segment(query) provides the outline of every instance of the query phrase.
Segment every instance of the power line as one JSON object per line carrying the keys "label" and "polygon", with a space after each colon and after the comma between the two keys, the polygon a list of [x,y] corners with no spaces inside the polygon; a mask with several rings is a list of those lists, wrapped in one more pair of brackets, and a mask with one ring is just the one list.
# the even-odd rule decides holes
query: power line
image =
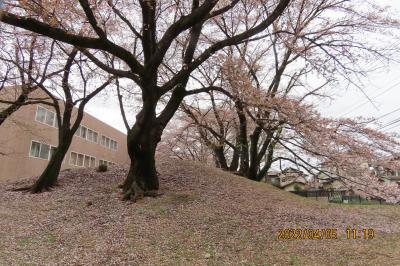
{"label": "power line", "polygon": [[367,122],[364,124],[369,124],[373,122],[377,121],[383,118],[396,112],[400,111],[400,108],[396,108],[395,110],[389,112],[382,115],[378,117],[373,119],[373,120]]}
{"label": "power line", "polygon": [[[366,101],[354,107],[348,111],[340,115],[340,116],[344,116],[354,111],[355,110],[359,109],[361,107],[370,102],[371,101]],[[373,97],[371,98],[374,99],[375,99],[380,96],[388,92],[393,89],[400,84],[400,81],[397,82],[397,83],[389,87],[389,88]]]}
{"label": "power line", "polygon": [[381,116],[375,119],[376,120],[380,120],[380,119],[396,112],[400,111],[400,108],[398,108]]}
{"label": "power line", "polygon": [[393,125],[396,124],[400,123],[400,118],[397,118],[380,127],[379,130],[380,130]]}
{"label": "power line", "polygon": [[[341,115],[342,116],[346,115],[356,110],[360,107],[366,105],[364,104],[370,103],[375,107],[374,103],[373,105],[372,99],[373,99],[381,95],[381,94],[380,94],[376,96],[371,99],[366,94],[366,93],[362,91],[365,96],[366,96],[368,100],[360,105],[359,105],[354,108],[353,108]],[[391,45],[392,49],[398,48],[400,45],[400,40],[397,41]],[[374,64],[373,67],[377,66],[377,62],[370,62],[372,63],[368,63],[365,67],[367,67],[369,65]],[[400,83],[400,82],[396,84],[396,85]],[[383,94],[384,93],[386,92],[381,93]],[[374,86],[376,87],[375,84]]]}
{"label": "power line", "polygon": [[389,128],[384,130],[384,131],[388,131],[399,126],[400,126],[400,124],[397,124]]}
{"label": "power line", "polygon": [[400,124],[396,124],[398,125],[395,125],[389,128],[384,130],[384,132],[390,131],[391,130],[395,128],[400,126]]}

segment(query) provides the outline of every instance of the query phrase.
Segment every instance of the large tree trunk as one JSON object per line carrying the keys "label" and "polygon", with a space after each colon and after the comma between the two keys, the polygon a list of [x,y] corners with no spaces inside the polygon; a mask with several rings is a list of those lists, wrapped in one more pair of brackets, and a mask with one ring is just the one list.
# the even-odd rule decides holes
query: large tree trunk
{"label": "large tree trunk", "polygon": [[155,162],[155,154],[157,145],[160,140],[159,134],[154,129],[149,131],[150,134],[142,134],[135,138],[128,135],[128,150],[131,161],[129,172],[122,187],[124,195],[123,200],[131,200],[135,201],[145,196],[155,195],[159,187],[159,182]]}
{"label": "large tree trunk", "polygon": [[67,139],[65,139],[63,143],[60,143],[47,166],[41,175],[30,189],[31,193],[39,193],[45,191],[47,191],[56,185],[61,168],[62,163],[70,145],[72,141],[72,137]]}
{"label": "large tree trunk", "polygon": [[248,169],[247,170],[246,177],[251,180],[258,181],[257,178],[257,173],[259,169],[259,166],[260,162],[258,159],[258,147],[260,136],[262,131],[261,127],[257,126],[254,130],[250,137],[250,153],[249,160],[250,160]]}
{"label": "large tree trunk", "polygon": [[224,152],[223,146],[217,146],[214,148],[214,152],[216,159],[216,160],[218,163],[218,167],[224,170],[228,170],[227,160],[226,160]]}
{"label": "large tree trunk", "polygon": [[122,186],[124,195],[123,200],[131,200],[135,201],[145,196],[155,196],[159,187],[159,182],[155,162],[155,156],[157,145],[161,139],[163,128],[160,124],[156,122],[155,113],[155,105],[152,106],[145,106],[138,116],[135,124],[128,134],[127,140],[128,152],[131,162],[130,168],[127,176]]}
{"label": "large tree trunk", "polygon": [[236,172],[238,168],[239,164],[240,155],[239,150],[240,149],[236,146],[237,148],[234,150],[231,162],[229,167],[229,171],[234,172]]}
{"label": "large tree trunk", "polygon": [[249,166],[249,151],[247,137],[247,120],[244,112],[244,108],[242,102],[239,101],[241,100],[235,100],[235,105],[237,113],[239,120],[239,130],[238,141],[240,144],[240,159],[239,174],[243,176],[245,176],[248,170]]}

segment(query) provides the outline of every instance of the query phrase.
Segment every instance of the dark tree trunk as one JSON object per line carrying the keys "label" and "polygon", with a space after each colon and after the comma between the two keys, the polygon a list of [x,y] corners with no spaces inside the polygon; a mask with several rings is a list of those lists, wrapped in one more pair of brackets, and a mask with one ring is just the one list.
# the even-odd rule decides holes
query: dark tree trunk
{"label": "dark tree trunk", "polygon": [[258,174],[257,173],[256,181],[260,181],[265,177],[269,170],[271,166],[272,162],[272,160],[268,160],[265,165],[261,168]]}
{"label": "dark tree trunk", "polygon": [[257,126],[254,130],[250,137],[250,154],[249,158],[250,160],[249,167],[247,170],[246,177],[251,180],[257,180],[257,173],[259,168],[259,164],[260,162],[258,159],[258,145],[260,137],[262,131],[261,127]]}
{"label": "dark tree trunk", "polygon": [[143,108],[136,117],[136,121],[132,128],[128,131],[127,144],[128,153],[131,161],[130,169],[126,178],[122,186],[124,196],[123,197],[124,200],[131,200],[135,201],[146,196],[155,196],[159,187],[159,182],[155,162],[155,155],[157,146],[160,141],[164,126],[156,119],[156,107],[158,99],[158,95],[156,93],[156,75],[151,75],[148,79],[147,85],[143,90]]}
{"label": "dark tree trunk", "polygon": [[232,159],[229,167],[229,171],[233,172],[237,171],[239,164],[240,154],[239,150],[240,148],[238,144],[239,144],[238,139],[236,142],[236,149],[234,149]]}
{"label": "dark tree trunk", "polygon": [[156,193],[159,188],[159,181],[156,169],[155,160],[155,154],[157,145],[160,140],[161,135],[155,128],[148,130],[148,134],[142,134],[135,136],[130,132],[128,135],[128,151],[131,161],[130,169],[122,187],[124,195],[123,200],[131,200],[135,201],[145,196],[149,196],[156,195]]}
{"label": "dark tree trunk", "polygon": [[235,105],[237,113],[239,120],[239,136],[238,140],[240,144],[240,160],[239,173],[240,175],[245,176],[248,170],[249,164],[249,151],[247,137],[247,120],[244,112],[244,108],[242,103],[240,100],[236,100]]}
{"label": "dark tree trunk", "polygon": [[214,153],[216,158],[218,162],[219,168],[223,169],[224,170],[228,170],[227,160],[226,160],[223,148],[223,146],[218,146],[214,148]]}
{"label": "dark tree trunk", "polygon": [[72,137],[68,137],[61,143],[60,143],[53,155],[44,171],[31,188],[30,191],[33,193],[40,193],[44,191],[48,191],[49,190],[56,185],[61,168],[62,163],[70,145],[72,141]]}
{"label": "dark tree trunk", "polygon": [[[268,151],[267,151],[265,164],[260,170],[257,176],[257,180],[260,181],[263,179],[269,170],[274,160],[273,157],[275,149],[275,146],[277,142],[275,139],[275,141],[271,141],[268,147]],[[281,130],[281,129],[279,129],[277,134],[279,137]]]}

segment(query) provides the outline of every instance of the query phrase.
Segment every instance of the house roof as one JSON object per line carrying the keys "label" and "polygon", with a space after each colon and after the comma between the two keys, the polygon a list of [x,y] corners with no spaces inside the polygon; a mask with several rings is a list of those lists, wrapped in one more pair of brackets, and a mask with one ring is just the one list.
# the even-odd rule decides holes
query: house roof
{"label": "house roof", "polygon": [[337,180],[336,178],[327,178],[325,179],[319,179],[319,182],[324,184],[331,183]]}
{"label": "house roof", "polygon": [[298,169],[293,168],[291,167],[287,167],[289,168],[285,168],[284,171],[283,169],[281,173],[287,173],[289,172],[303,174],[304,176],[304,172]]}
{"label": "house roof", "polygon": [[267,176],[278,176],[280,173],[281,172],[275,171],[271,171],[267,173]]}
{"label": "house roof", "polygon": [[281,181],[281,185],[279,186],[284,187],[285,187],[291,184],[296,183],[307,184],[307,183],[306,179],[302,176],[300,176],[296,178],[287,179],[289,180],[282,181],[282,178]]}
{"label": "house roof", "polygon": [[280,188],[284,188],[288,186],[293,184],[297,184],[306,185],[306,183],[305,182],[297,181],[293,181],[295,182],[290,182],[280,186],[282,187]]}

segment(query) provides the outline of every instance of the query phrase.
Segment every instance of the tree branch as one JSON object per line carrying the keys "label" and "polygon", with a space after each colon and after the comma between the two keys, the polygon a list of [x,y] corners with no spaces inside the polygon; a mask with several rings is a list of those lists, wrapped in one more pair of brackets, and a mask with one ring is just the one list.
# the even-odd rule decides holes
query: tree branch
{"label": "tree branch", "polygon": [[70,33],[65,30],[54,27],[35,19],[22,17],[5,11],[1,11],[0,21],[21,28],[49,37],[53,39],[79,47],[103,50],[116,56],[127,63],[134,72],[140,75],[144,74],[144,68],[131,53],[122,47],[115,44],[107,40],[105,41],[98,38],[86,37]]}

